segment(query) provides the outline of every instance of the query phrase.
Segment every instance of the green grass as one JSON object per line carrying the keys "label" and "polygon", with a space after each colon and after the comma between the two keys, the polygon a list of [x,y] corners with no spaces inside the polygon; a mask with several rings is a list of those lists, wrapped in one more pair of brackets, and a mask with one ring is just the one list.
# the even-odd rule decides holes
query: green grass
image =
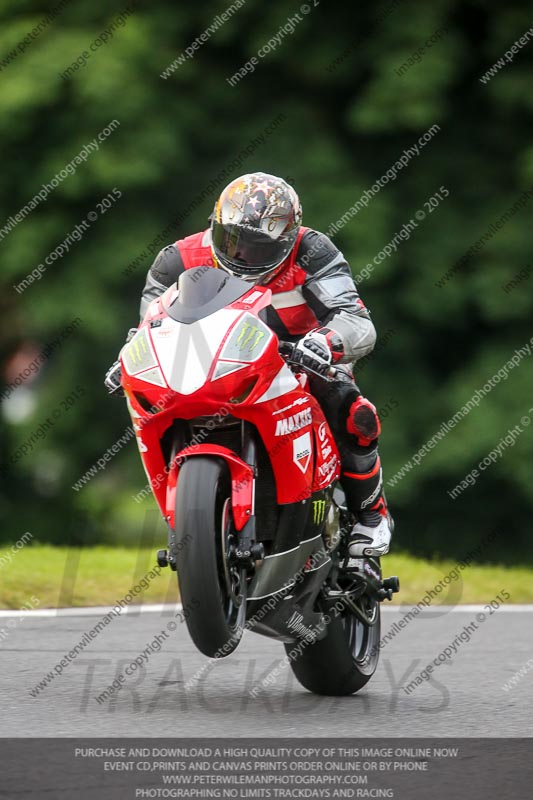
{"label": "green grass", "polygon": [[[82,549],[71,549],[48,546],[27,546],[12,556],[12,561],[0,570],[0,608],[20,608],[33,594],[40,600],[39,607],[110,605],[122,598],[155,566],[155,551],[100,546]],[[172,602],[178,595],[176,575],[168,569],[163,569],[160,574],[149,581],[148,588],[138,594],[133,602]],[[0,558],[7,552],[4,547],[0,552]]]}
{"label": "green grass", "polygon": [[[20,608],[34,595],[39,601],[39,608],[63,606],[110,605],[127,594],[155,565],[155,552],[151,550],[138,551],[125,548],[97,547],[71,550],[49,546],[27,546],[12,556],[12,561],[0,568],[0,608]],[[432,604],[479,603],[489,601],[503,590],[509,591],[513,603],[533,603],[533,570],[527,568],[474,565],[461,571],[459,579],[447,586],[433,599]],[[399,575],[401,583],[401,593],[394,598],[394,603],[409,604],[419,602],[427,591],[432,589],[454,569],[454,561],[430,562],[402,554],[392,554],[382,560],[384,576]],[[177,596],[176,575],[165,568],[133,602],[173,602]],[[8,548],[0,548],[0,558],[10,552]]]}
{"label": "green grass", "polygon": [[[475,564],[462,570],[454,571],[457,561],[429,561],[404,554],[390,554],[382,559],[383,576],[398,575],[400,579],[401,590],[394,600],[403,604],[420,602],[426,593],[432,589],[438,593],[432,600],[432,604],[463,604],[488,602],[497,596],[502,590],[506,590],[511,596],[508,603],[533,603],[533,569],[525,567],[514,567]],[[448,584],[444,584],[444,580],[450,573],[459,574],[457,579]],[[440,592],[435,588],[441,580],[445,587]]]}

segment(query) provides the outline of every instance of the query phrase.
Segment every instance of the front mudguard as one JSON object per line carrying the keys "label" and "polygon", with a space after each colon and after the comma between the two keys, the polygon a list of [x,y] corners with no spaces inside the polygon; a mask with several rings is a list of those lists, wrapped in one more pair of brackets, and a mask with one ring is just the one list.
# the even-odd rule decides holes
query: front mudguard
{"label": "front mudguard", "polygon": [[229,449],[219,445],[206,443],[195,446],[192,452],[189,446],[177,453],[173,459],[169,471],[166,495],[166,517],[172,530],[175,530],[175,509],[177,485],[181,466],[186,459],[201,456],[212,456],[223,459],[229,467],[231,482],[231,502],[233,518],[236,530],[241,531],[253,514],[255,482],[254,469]]}

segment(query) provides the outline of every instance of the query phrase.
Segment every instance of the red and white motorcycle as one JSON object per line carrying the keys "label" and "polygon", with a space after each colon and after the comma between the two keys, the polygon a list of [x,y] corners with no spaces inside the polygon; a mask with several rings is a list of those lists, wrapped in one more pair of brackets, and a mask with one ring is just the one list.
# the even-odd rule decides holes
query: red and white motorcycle
{"label": "red and white motorcycle", "polygon": [[263,320],[272,292],[205,266],[185,271],[175,285],[151,303],[140,328],[121,351],[122,378],[142,460],[157,502],[169,528],[168,549],[158,551],[158,564],[177,570],[184,613],[190,635],[201,652],[210,657],[224,657],[236,649],[245,627],[284,643],[294,673],[303,686],[316,693],[339,695],[354,693],[367,683],[378,665],[380,631],[380,602],[399,589],[397,578],[382,579],[379,558],[347,559],[347,536],[355,519],[346,509],[338,479],[340,464],[337,447],[319,404],[309,392],[305,366],[290,363],[291,345],[282,343]]}

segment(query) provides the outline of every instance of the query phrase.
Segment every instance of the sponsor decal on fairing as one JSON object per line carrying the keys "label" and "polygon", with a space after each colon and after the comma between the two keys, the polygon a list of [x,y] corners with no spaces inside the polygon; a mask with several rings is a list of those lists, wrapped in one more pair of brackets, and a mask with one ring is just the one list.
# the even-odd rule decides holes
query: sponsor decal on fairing
{"label": "sponsor decal on fairing", "polygon": [[323,463],[318,466],[318,474],[321,480],[321,485],[329,482],[337,467],[338,461],[337,455],[333,453],[333,449],[331,445],[326,422],[322,422],[318,429],[319,447]]}
{"label": "sponsor decal on fairing", "polygon": [[325,498],[321,500],[316,500],[312,501],[313,515],[313,523],[316,525],[321,523],[325,520],[326,503]]}
{"label": "sponsor decal on fairing", "polygon": [[287,406],[286,406],[273,412],[273,415],[277,415],[291,409],[296,406],[302,405],[308,402],[308,397],[299,397],[296,399]]}
{"label": "sponsor decal on fairing", "polygon": [[276,424],[275,436],[282,436],[292,433],[312,424],[312,415],[311,408],[309,407],[288,417],[278,420]]}
{"label": "sponsor decal on fairing", "polygon": [[318,471],[319,476],[324,479],[329,476],[335,471],[337,464],[337,457],[334,453],[330,460],[319,466]]}
{"label": "sponsor decal on fairing", "polygon": [[253,314],[245,313],[235,327],[229,338],[225,344],[220,355],[220,359],[231,361],[252,362],[257,360],[263,353],[273,335],[272,331],[257,318]]}
{"label": "sponsor decal on fairing", "polygon": [[293,440],[293,460],[297,467],[305,474],[308,468],[311,457],[311,437],[309,431]]}

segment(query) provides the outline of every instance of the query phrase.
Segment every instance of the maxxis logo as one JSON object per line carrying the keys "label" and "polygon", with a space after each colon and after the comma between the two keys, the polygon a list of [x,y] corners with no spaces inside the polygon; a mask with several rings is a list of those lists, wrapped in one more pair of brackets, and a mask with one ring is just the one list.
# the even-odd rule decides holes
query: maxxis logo
{"label": "maxxis logo", "polygon": [[297,431],[307,426],[312,424],[312,415],[311,408],[309,407],[287,417],[276,421],[275,436],[283,436]]}

